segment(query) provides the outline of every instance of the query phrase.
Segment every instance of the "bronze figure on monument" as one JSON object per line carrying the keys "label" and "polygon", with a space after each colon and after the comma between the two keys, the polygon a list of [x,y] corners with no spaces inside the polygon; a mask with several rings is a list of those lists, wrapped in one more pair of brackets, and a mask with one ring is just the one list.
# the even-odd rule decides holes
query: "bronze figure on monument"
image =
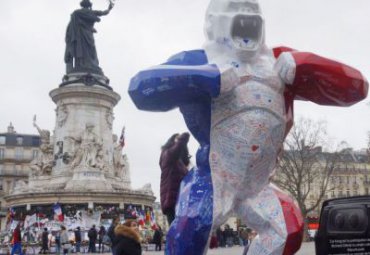
{"label": "bronze figure on monument", "polygon": [[110,11],[113,7],[113,3],[111,1],[107,10],[101,11],[93,10],[91,0],[84,0],[80,2],[82,8],[74,11],[71,15],[71,19],[68,25],[65,38],[66,44],[65,58],[66,68],[66,73],[89,73],[103,75],[103,71],[99,66],[99,62],[95,45],[94,33],[98,32],[94,29],[94,24],[101,21],[101,16],[108,15]]}

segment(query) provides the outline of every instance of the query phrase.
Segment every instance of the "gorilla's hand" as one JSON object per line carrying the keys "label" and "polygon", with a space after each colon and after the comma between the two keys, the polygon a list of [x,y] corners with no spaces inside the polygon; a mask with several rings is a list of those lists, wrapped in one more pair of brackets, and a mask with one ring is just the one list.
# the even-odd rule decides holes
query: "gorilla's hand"
{"label": "gorilla's hand", "polygon": [[285,84],[289,85],[293,84],[295,76],[296,70],[296,64],[294,59],[291,53],[289,52],[285,52],[280,55],[275,64],[274,68],[276,72],[277,72],[279,76]]}

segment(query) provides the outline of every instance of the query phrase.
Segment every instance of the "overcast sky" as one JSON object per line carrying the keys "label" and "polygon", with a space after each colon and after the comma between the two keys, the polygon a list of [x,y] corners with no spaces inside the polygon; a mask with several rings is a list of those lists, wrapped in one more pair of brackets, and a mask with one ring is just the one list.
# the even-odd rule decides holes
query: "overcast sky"
{"label": "overcast sky", "polygon": [[[156,195],[159,195],[160,170],[158,164],[160,147],[172,133],[187,131],[178,109],[167,113],[151,113],[138,111],[128,97],[127,90],[130,78],[140,70],[163,62],[170,56],[181,51],[201,48],[204,42],[203,26],[205,11],[210,0],[117,0],[114,10],[94,27],[99,31],[95,36],[100,64],[106,76],[110,78],[113,89],[122,96],[121,102],[115,107],[114,133],[120,133],[122,126],[126,126],[126,151],[130,162],[133,187],[138,188],[150,182]],[[55,122],[55,106],[48,95],[49,91],[58,87],[65,72],[65,66],[63,61],[65,46],[64,40],[66,27],[72,12],[79,7],[79,0],[0,0],[0,58],[1,91],[0,132],[4,132],[11,121],[18,133],[37,133],[32,124],[33,115],[37,114],[39,127],[52,130]],[[366,77],[370,77],[369,65],[370,61],[370,0],[344,0],[260,0],[266,21],[266,39],[269,46],[285,45],[303,51],[310,51],[348,64],[361,70]],[[329,134],[337,141],[346,140],[355,150],[366,147],[366,135],[370,128],[370,107],[367,100],[349,108],[325,107],[299,102],[295,104],[295,119],[301,116],[319,120],[327,120]],[[107,8],[108,2],[104,0],[93,0],[93,8],[101,10]],[[191,155],[195,154],[197,143],[193,138],[190,145]]]}

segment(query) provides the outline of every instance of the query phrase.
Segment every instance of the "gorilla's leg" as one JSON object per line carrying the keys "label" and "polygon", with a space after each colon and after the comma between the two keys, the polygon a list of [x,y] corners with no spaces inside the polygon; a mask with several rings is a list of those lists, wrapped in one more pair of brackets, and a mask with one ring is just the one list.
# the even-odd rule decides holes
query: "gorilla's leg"
{"label": "gorilla's leg", "polygon": [[254,255],[281,255],[283,254],[287,237],[287,230],[283,211],[278,197],[273,189],[269,186],[266,186],[254,199],[247,199],[239,204],[237,211],[237,215],[253,229],[259,234],[252,242],[247,254]]}
{"label": "gorilla's leg", "polygon": [[209,168],[207,169],[192,169],[182,182],[179,196],[176,208],[176,218],[172,223],[167,236],[165,255],[201,255],[206,254],[208,246],[208,242],[212,226],[213,210],[213,191],[211,177]]}

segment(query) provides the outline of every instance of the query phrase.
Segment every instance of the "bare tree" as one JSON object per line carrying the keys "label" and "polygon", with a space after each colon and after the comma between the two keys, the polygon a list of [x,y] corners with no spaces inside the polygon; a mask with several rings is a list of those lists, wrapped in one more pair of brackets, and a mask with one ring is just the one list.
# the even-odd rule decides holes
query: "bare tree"
{"label": "bare tree", "polygon": [[[324,152],[322,148],[327,148],[330,142],[326,129],[326,122],[321,121],[317,122],[309,119],[301,119],[296,122],[286,139],[284,146],[284,152],[281,156],[278,162],[278,167],[273,182],[283,189],[289,192],[296,200],[301,210],[303,218],[307,221],[307,215],[318,208],[323,200],[328,191],[335,188],[330,181],[335,169],[340,165],[340,159],[338,151],[332,152]],[[310,205],[307,200],[311,201]]]}
{"label": "bare tree", "polygon": [[368,132],[368,139],[367,150],[368,160],[370,163],[370,132]]}

